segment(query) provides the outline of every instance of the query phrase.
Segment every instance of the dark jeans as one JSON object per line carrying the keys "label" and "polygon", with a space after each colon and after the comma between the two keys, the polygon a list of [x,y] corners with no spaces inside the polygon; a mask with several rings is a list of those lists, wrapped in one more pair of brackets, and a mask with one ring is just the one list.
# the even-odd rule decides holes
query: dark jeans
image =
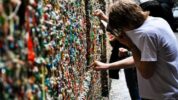
{"label": "dark jeans", "polygon": [[126,68],[128,69],[124,69],[125,76],[126,80],[126,82],[130,95],[131,99],[134,100],[141,100],[140,96],[139,95],[138,88],[136,70],[135,68]]}

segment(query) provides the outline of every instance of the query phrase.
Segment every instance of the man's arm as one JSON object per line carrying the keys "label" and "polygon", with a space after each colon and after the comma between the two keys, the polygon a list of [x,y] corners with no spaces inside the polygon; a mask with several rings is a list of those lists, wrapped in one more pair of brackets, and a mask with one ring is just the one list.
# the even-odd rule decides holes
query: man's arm
{"label": "man's arm", "polygon": [[135,64],[142,76],[143,77],[146,79],[148,79],[152,77],[154,73],[156,66],[155,68],[155,63],[157,62],[144,61],[140,61],[141,59],[141,53],[139,49],[135,46],[135,45],[131,47],[132,54],[135,62]]}
{"label": "man's arm", "polygon": [[109,64],[109,69],[114,69],[127,68],[136,67],[132,65],[136,64],[134,62],[134,60],[132,56],[130,57],[128,57],[124,59],[114,62]]}
{"label": "man's arm", "polygon": [[128,68],[135,67],[130,65],[134,65],[134,62],[133,57],[129,57],[127,58],[126,58],[122,60],[117,61],[112,63],[103,63],[99,61],[96,61],[89,66],[94,68],[93,69],[98,71],[101,70],[116,69],[124,68]]}
{"label": "man's arm", "polygon": [[129,47],[132,52],[132,54],[136,67],[144,78],[147,79],[151,78],[153,74],[154,74],[156,61],[141,61],[141,53],[140,51],[130,39],[125,33],[120,33],[122,34],[118,37],[117,38],[120,42],[124,44],[128,47]]}
{"label": "man's arm", "polygon": [[94,11],[93,15],[96,16],[102,20],[106,21],[107,23],[108,19],[108,15],[107,17],[102,10],[98,9],[99,10]]}

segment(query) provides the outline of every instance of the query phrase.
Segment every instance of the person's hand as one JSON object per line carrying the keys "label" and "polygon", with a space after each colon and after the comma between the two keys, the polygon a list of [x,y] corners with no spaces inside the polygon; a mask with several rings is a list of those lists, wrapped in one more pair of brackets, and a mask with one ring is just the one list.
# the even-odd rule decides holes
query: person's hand
{"label": "person's hand", "polygon": [[124,57],[128,56],[128,49],[124,48],[120,47],[122,48],[119,48],[119,57]]}
{"label": "person's hand", "polygon": [[109,68],[109,64],[100,62],[101,61],[97,61],[93,62],[90,66],[91,67],[95,70],[98,71],[103,70],[107,70]]}
{"label": "person's hand", "polygon": [[21,0],[10,0],[10,2],[11,2],[13,6],[15,6],[19,4],[21,4]]}
{"label": "person's hand", "polygon": [[107,17],[106,16],[102,10],[98,9],[94,11],[93,15],[98,17],[98,18],[102,20],[106,20]]}

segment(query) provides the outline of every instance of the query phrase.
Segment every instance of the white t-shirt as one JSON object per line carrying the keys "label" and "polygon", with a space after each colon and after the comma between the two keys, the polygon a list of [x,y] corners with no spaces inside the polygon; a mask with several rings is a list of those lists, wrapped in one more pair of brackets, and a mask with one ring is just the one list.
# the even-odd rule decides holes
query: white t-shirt
{"label": "white t-shirt", "polygon": [[156,61],[156,66],[155,64],[156,69],[154,75],[149,79],[144,79],[141,75],[137,69],[137,73],[139,89],[140,97],[155,100],[178,100],[178,43],[174,34],[167,22],[161,18],[149,16],[142,26],[136,29],[129,31],[126,32],[126,33],[141,52],[141,61]]}
{"label": "white t-shirt", "polygon": [[143,3],[149,1],[154,1],[152,0],[140,0],[140,3]]}

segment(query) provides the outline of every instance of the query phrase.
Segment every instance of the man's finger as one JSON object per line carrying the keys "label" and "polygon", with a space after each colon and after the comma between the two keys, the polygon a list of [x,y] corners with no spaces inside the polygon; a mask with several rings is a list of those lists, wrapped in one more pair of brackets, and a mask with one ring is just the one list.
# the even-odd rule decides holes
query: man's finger
{"label": "man's finger", "polygon": [[89,65],[89,68],[94,66],[95,65],[95,61]]}

